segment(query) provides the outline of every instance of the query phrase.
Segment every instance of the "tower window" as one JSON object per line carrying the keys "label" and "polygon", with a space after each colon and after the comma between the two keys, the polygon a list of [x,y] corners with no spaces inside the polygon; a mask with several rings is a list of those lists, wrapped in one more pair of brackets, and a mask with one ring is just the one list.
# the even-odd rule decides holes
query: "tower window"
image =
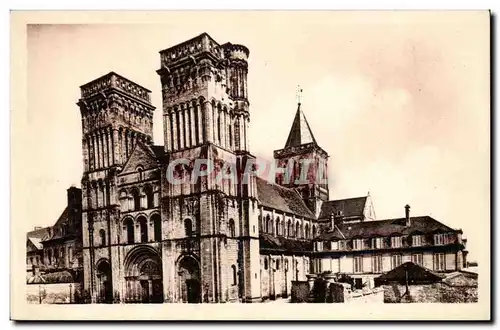
{"label": "tower window", "polygon": [[129,244],[133,244],[135,240],[134,235],[134,227],[133,220],[131,219],[127,219],[125,223],[125,227],[127,234],[127,243]]}
{"label": "tower window", "polygon": [[132,195],[134,203],[134,209],[135,211],[140,210],[140,198],[139,191],[136,189],[135,188],[132,192]]}
{"label": "tower window", "polygon": [[100,241],[100,245],[103,246],[107,245],[106,244],[106,237],[104,229],[101,229],[99,232]]}
{"label": "tower window", "polygon": [[186,219],[184,222],[185,229],[185,233],[187,237],[193,236],[191,235],[193,234],[192,221],[190,219]]}
{"label": "tower window", "polygon": [[237,285],[237,269],[235,265],[233,265],[231,266],[232,270],[233,280],[233,285]]}
{"label": "tower window", "polygon": [[235,224],[233,219],[230,219],[228,224],[230,237],[234,237],[236,236],[235,229]]}
{"label": "tower window", "polygon": [[138,220],[139,225],[140,229],[141,237],[141,241],[142,243],[146,243],[148,240],[148,231],[147,222],[146,218],[141,216]]}
{"label": "tower window", "polygon": [[152,220],[154,228],[154,240],[157,241],[161,241],[162,237],[161,219],[159,215],[155,214],[154,216],[153,214]]}

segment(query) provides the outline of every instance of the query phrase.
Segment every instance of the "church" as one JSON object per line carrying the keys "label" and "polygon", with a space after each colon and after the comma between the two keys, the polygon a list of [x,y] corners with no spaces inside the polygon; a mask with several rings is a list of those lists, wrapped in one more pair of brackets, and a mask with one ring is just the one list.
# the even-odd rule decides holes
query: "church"
{"label": "church", "polygon": [[[283,175],[279,172],[271,181],[255,175],[236,181],[218,180],[212,176],[196,176],[196,160],[202,159],[229,173],[234,169],[239,174],[256,160],[251,152],[248,135],[251,112],[249,104],[247,80],[249,49],[243,45],[230,43],[219,44],[207,34],[203,34],[160,52],[158,75],[162,85],[164,145],[153,144],[153,112],[157,111],[151,102],[149,90],[116,73],[112,72],[81,86],[81,97],[78,102],[82,120],[82,144],[84,167],[81,183],[81,260],[83,270],[82,289],[94,303],[200,303],[257,302],[291,295],[292,281],[305,281],[312,274],[327,271],[349,274],[358,279],[359,285],[373,285],[373,277],[410,260],[439,271],[459,270],[465,263],[465,241],[460,230],[453,229],[429,217],[409,217],[409,206],[403,219],[377,220],[370,196],[330,201],[327,173],[328,155],[315,138],[299,102],[290,132],[284,148],[273,152],[275,162],[284,166],[293,162],[295,168]],[[303,160],[308,160],[311,169],[323,173],[323,181],[306,173],[307,180],[301,180]],[[170,172],[183,180],[171,181]]]}

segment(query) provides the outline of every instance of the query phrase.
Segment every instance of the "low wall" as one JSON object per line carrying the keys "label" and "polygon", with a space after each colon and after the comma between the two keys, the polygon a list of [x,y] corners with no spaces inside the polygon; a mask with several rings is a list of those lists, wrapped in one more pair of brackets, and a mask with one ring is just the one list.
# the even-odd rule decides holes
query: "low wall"
{"label": "low wall", "polygon": [[80,291],[80,283],[57,283],[53,284],[26,284],[26,298],[28,303],[35,304],[62,304],[73,303],[77,302]]}
{"label": "low wall", "polygon": [[408,303],[412,302],[429,303],[453,303],[478,302],[477,287],[462,287],[452,286],[442,283],[433,283],[435,284],[417,285],[409,285],[409,295],[405,294],[406,290],[406,286],[397,284],[384,285],[384,303]]}

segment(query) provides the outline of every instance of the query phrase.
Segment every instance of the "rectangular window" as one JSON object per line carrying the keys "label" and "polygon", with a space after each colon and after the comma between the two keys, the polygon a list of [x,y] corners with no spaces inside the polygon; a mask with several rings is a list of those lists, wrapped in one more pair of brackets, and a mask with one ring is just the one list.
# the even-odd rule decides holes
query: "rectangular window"
{"label": "rectangular window", "polygon": [[363,272],[363,258],[361,257],[354,257],[354,273],[359,273]]}
{"label": "rectangular window", "polygon": [[372,256],[372,272],[375,273],[381,273],[382,271],[382,256],[380,255],[375,255],[377,256]]}
{"label": "rectangular window", "polygon": [[400,236],[396,237],[391,237],[391,247],[393,248],[397,248],[402,247],[402,237],[398,237]]}
{"label": "rectangular window", "polygon": [[413,254],[411,257],[412,262],[418,265],[423,265],[423,254]]}
{"label": "rectangular window", "polygon": [[330,251],[331,249],[331,243],[327,241],[326,241],[323,243],[323,247],[325,251]]}
{"label": "rectangular window", "polygon": [[446,244],[445,234],[435,234],[434,237],[434,241],[435,245],[442,245]]}
{"label": "rectangular window", "polygon": [[317,251],[319,252],[323,251],[323,242],[317,242]]}
{"label": "rectangular window", "polygon": [[445,254],[443,253],[438,253],[434,254],[434,270],[439,271],[444,271],[445,269]]}
{"label": "rectangular window", "polygon": [[337,241],[332,241],[331,244],[331,249],[334,250],[338,250],[339,248],[339,242]]}
{"label": "rectangular window", "polygon": [[400,255],[392,255],[391,259],[391,263],[392,269],[393,269],[401,265],[402,261],[402,256]]}
{"label": "rectangular window", "polygon": [[356,250],[362,250],[364,248],[363,239],[354,239],[353,242],[353,249]]}
{"label": "rectangular window", "polygon": [[420,235],[413,235],[412,238],[412,246],[421,246],[422,244],[422,236]]}
{"label": "rectangular window", "polygon": [[381,238],[372,238],[371,240],[371,244],[372,248],[377,249],[383,248],[382,247],[382,243],[383,239]]}

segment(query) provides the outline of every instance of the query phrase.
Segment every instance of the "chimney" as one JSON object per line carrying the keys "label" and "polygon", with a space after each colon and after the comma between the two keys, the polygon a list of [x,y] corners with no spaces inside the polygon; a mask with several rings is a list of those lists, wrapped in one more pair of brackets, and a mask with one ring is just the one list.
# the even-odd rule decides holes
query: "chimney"
{"label": "chimney", "polygon": [[407,205],[405,207],[405,214],[406,226],[410,226],[411,225],[410,212],[410,207],[411,206]]}
{"label": "chimney", "polygon": [[35,230],[39,230],[43,228],[39,226],[35,226],[34,229]]}

